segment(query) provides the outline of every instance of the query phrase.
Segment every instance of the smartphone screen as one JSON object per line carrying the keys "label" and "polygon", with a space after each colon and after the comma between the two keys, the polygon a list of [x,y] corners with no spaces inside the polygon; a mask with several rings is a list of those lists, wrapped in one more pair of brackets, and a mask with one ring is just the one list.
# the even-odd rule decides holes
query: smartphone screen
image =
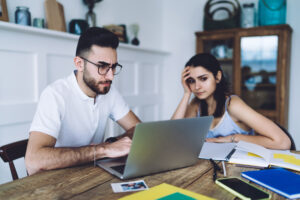
{"label": "smartphone screen", "polygon": [[217,181],[222,184],[241,194],[246,197],[253,199],[267,199],[269,198],[269,194],[265,192],[260,190],[253,186],[237,178],[227,178],[223,179],[218,179]]}

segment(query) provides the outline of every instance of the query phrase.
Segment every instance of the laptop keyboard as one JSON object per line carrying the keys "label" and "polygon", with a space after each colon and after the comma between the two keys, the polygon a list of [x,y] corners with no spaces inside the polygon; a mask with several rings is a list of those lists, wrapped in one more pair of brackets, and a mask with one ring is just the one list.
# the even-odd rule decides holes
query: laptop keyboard
{"label": "laptop keyboard", "polygon": [[123,174],[124,173],[125,165],[118,165],[120,166],[116,166],[110,167],[121,174]]}

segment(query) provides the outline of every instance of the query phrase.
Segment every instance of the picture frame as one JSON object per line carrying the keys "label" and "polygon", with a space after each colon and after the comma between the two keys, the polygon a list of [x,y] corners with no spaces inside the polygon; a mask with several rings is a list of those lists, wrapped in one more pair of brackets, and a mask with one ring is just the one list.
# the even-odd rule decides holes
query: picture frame
{"label": "picture frame", "polygon": [[113,24],[109,25],[105,25],[102,27],[112,32],[116,35],[117,35],[118,38],[120,42],[124,43],[128,43],[127,31],[126,30],[126,25],[122,24],[120,25],[116,25]]}
{"label": "picture frame", "polygon": [[1,21],[5,21],[8,22],[9,20],[8,16],[7,7],[6,0],[0,0],[0,19]]}

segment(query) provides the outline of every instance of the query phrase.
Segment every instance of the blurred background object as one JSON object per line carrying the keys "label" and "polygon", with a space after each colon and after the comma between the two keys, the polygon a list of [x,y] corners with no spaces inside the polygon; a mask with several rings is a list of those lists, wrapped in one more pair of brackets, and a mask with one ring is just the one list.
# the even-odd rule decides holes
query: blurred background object
{"label": "blurred background object", "polygon": [[126,25],[122,24],[118,25],[112,24],[108,25],[104,25],[103,28],[105,28],[110,31],[114,33],[114,34],[118,36],[119,41],[123,43],[128,43],[128,41],[126,29]]}
{"label": "blurred background object", "polygon": [[286,22],[286,0],[259,0],[259,6],[258,4],[259,14],[259,26],[270,25],[285,24]]}
{"label": "blurred background object", "polygon": [[6,1],[7,0],[0,0],[0,19],[1,21],[5,21],[7,22],[9,21],[7,8]]}
{"label": "blurred background object", "polygon": [[208,0],[205,6],[204,11],[204,30],[226,29],[240,27],[240,16],[241,10],[239,2],[236,0]]}
{"label": "blurred background object", "polygon": [[139,45],[140,43],[139,39],[137,38],[138,36],[139,29],[139,25],[137,24],[131,24],[129,28],[133,35],[133,39],[131,40],[131,44],[135,45]]}
{"label": "blurred background object", "polygon": [[96,26],[96,15],[93,11],[93,9],[96,3],[103,1],[101,0],[83,0],[84,4],[88,6],[88,12],[86,14],[86,20],[88,23],[90,27],[92,27]]}
{"label": "blurred background object", "polygon": [[248,4],[243,4],[242,7],[241,23],[241,27],[246,28],[254,27],[256,25],[255,22],[255,7],[254,3],[250,3]]}
{"label": "blurred background object", "polygon": [[31,26],[31,15],[29,11],[29,8],[24,6],[19,6],[16,8],[15,15],[15,23],[17,24]]}
{"label": "blurred background object", "polygon": [[45,0],[45,13],[47,24],[48,29],[49,29],[66,32],[66,27],[64,14],[64,10],[63,5],[55,0]]}
{"label": "blurred background object", "polygon": [[89,28],[89,25],[86,20],[82,19],[72,19],[69,24],[69,32],[72,33],[79,35],[80,35],[84,32]]}
{"label": "blurred background object", "polygon": [[44,20],[43,18],[34,18],[33,21],[33,26],[39,28],[44,28],[45,27]]}

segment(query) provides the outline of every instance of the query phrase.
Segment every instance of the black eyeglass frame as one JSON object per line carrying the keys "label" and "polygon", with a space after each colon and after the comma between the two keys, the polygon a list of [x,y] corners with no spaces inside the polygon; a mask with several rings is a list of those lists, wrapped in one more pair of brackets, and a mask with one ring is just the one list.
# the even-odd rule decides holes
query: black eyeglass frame
{"label": "black eyeglass frame", "polygon": [[[79,57],[85,61],[86,61],[94,65],[98,68],[98,74],[101,75],[105,75],[110,71],[108,70],[112,69],[113,74],[116,75],[120,73],[122,69],[123,66],[121,64],[117,63],[112,65],[113,66],[108,67],[105,73],[100,73],[100,68],[106,68],[109,64],[105,62],[100,62],[102,61],[98,62],[101,64],[97,64],[83,57],[79,56]],[[119,71],[115,72],[114,73],[115,68],[116,70],[118,66],[120,69]],[[103,65],[106,67],[101,66]]]}

